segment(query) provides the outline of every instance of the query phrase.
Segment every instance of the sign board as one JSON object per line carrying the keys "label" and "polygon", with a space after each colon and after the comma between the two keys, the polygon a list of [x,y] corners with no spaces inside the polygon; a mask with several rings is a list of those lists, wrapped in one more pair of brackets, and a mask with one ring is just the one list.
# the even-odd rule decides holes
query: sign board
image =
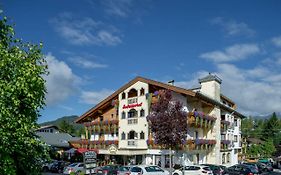
{"label": "sign board", "polygon": [[110,154],[116,154],[117,150],[118,150],[116,146],[113,144],[111,145],[110,145],[108,150]]}
{"label": "sign board", "polygon": [[84,151],[83,157],[84,161],[84,165],[86,169],[86,172],[89,172],[91,174],[93,169],[98,165],[96,165],[97,155],[95,151],[86,151],[85,153]]}

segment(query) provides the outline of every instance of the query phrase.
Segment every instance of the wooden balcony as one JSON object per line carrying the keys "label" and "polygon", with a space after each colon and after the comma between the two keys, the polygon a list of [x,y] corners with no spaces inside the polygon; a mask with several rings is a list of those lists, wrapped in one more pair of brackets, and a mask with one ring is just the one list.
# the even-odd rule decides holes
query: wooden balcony
{"label": "wooden balcony", "polygon": [[[176,149],[181,150],[209,150],[213,148],[216,143],[216,140],[210,139],[188,139],[190,140],[186,140],[183,144],[177,146]],[[147,144],[150,149],[162,149],[162,147],[154,142],[154,140],[149,139],[148,141],[147,139]]]}
{"label": "wooden balcony", "polygon": [[197,112],[189,112],[188,115],[188,124],[193,127],[199,128],[203,128],[208,129],[212,128],[216,120],[216,118],[212,116],[204,114],[203,112],[199,112],[195,111]]}
{"label": "wooden balcony", "polygon": [[88,131],[90,131],[92,133],[117,133],[118,131],[118,125],[119,121],[117,120],[106,120],[101,122],[99,121],[89,122],[84,124]]}
{"label": "wooden balcony", "polygon": [[118,142],[119,144],[118,140],[99,140],[91,141],[87,139],[80,139],[82,140],[72,141],[69,143],[75,148],[79,148],[96,149],[109,149],[107,148],[111,145],[114,145],[118,147]]}

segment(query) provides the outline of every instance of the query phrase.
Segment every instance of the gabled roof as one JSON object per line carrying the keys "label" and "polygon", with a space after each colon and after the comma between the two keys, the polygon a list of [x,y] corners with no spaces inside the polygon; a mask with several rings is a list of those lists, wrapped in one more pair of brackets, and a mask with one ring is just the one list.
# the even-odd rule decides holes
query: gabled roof
{"label": "gabled roof", "polygon": [[43,129],[54,128],[58,130],[60,129],[55,125],[47,125],[45,126],[41,126],[40,128],[36,129],[37,131]]}
{"label": "gabled roof", "polygon": [[66,148],[70,147],[68,142],[71,141],[75,140],[79,140],[81,138],[77,137],[72,137],[70,134],[66,133],[54,133],[42,132],[38,132],[35,134],[41,138],[39,139],[49,145],[57,147],[62,147]]}
{"label": "gabled roof", "polygon": [[78,118],[75,122],[77,123],[81,123],[87,116],[96,112],[101,108],[107,105],[111,104],[112,100],[118,98],[118,94],[119,94],[128,88],[132,85],[139,81],[142,82],[152,85],[160,87],[164,89],[168,89],[175,92],[183,94],[188,96],[200,98],[202,100],[213,105],[217,105],[228,111],[232,112],[238,116],[244,118],[246,117],[233,109],[229,107],[226,106],[220,102],[219,102],[204,95],[199,92],[196,92],[192,90],[186,89],[172,85],[149,79],[141,77],[136,77],[109,96]]}
{"label": "gabled roof", "polygon": [[137,77],[135,78],[126,84],[116,91],[111,95],[106,98],[81,116],[74,122],[78,123],[82,121],[82,120],[90,114],[95,112],[96,111],[101,107],[107,104],[107,103],[111,103],[112,100],[119,97],[116,96],[122,92],[132,85],[139,81],[142,82],[152,85],[158,86],[162,88],[167,89],[180,93],[191,96],[195,96],[196,93],[191,90],[189,90],[171,85],[160,82],[145,78],[141,77]]}

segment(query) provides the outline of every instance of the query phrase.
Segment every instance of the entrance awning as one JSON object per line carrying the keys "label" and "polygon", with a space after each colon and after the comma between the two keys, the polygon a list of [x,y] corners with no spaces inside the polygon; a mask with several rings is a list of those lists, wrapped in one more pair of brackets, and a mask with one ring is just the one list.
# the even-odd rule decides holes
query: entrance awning
{"label": "entrance awning", "polygon": [[95,151],[98,155],[98,150],[96,149],[92,149],[82,148],[78,148],[76,151],[80,153],[83,153],[89,151]]}

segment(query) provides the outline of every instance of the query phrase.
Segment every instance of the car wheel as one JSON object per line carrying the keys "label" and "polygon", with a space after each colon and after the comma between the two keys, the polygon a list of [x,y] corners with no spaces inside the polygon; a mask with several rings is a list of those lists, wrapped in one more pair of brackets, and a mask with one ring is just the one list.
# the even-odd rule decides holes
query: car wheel
{"label": "car wheel", "polygon": [[173,175],[180,175],[178,173],[174,173]]}

